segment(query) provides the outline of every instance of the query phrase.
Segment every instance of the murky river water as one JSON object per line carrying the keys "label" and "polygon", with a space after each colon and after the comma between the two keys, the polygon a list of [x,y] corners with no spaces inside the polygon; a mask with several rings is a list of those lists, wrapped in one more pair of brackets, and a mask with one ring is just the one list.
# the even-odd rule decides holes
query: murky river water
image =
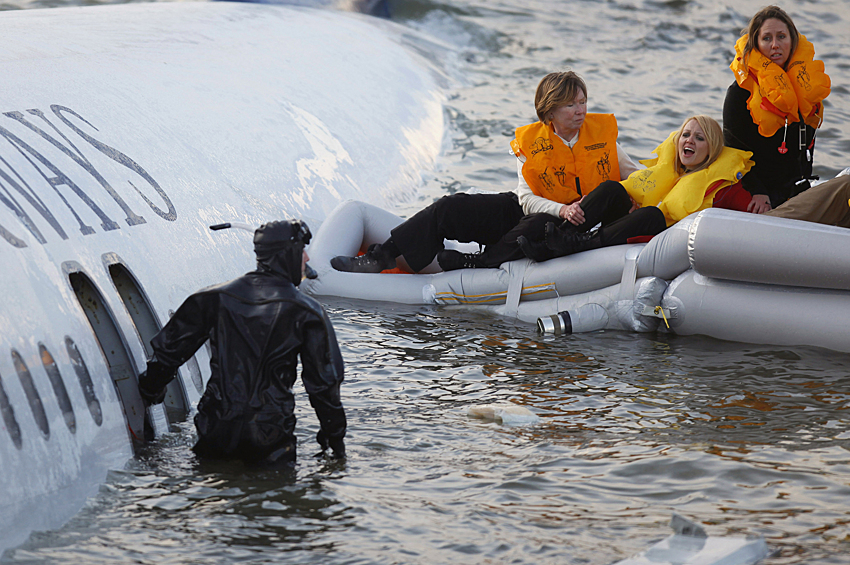
{"label": "murky river water", "polygon": [[[747,345],[700,338],[606,332],[557,338],[538,335],[531,326],[466,309],[323,300],[335,325],[347,364],[344,399],[349,419],[348,460],[340,463],[314,458],[317,423],[302,392],[299,398],[300,463],[293,472],[252,473],[235,464],[200,465],[191,454],[192,425],[150,447],[142,457],[110,475],[99,496],[61,530],[38,534],[2,559],[11,563],[575,563],[604,565],[633,554],[670,533],[667,524],[673,511],[702,523],[711,535],[763,535],[775,553],[764,564],[850,564],[850,387],[847,356],[813,349]],[[644,158],[687,114],[698,112],[720,117],[734,41],[750,15],[763,4],[755,1],[492,1],[454,0],[444,3],[410,1],[393,4],[395,20],[433,35],[450,48],[438,54],[452,80],[447,112],[451,129],[438,168],[426,173],[420,199],[399,205],[405,215],[440,195],[470,188],[511,190],[517,172],[506,147],[515,127],[534,120],[532,97],[539,78],[549,70],[574,68],[588,80],[591,110],[617,113],[623,146],[636,158]],[[828,177],[850,164],[849,5],[842,0],[819,0],[785,5],[825,61],[834,83],[815,159],[820,173]],[[509,427],[467,418],[468,406],[506,400],[532,409],[542,420],[535,426]],[[44,2],[23,2],[3,7],[38,7]]]}

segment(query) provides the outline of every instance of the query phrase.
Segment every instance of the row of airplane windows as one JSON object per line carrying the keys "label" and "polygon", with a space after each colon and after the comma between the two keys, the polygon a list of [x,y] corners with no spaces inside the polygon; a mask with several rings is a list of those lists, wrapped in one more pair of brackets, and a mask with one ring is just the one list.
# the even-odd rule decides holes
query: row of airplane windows
{"label": "row of airplane windows", "polygon": [[[42,342],[38,346],[42,363],[55,395],[67,426],[73,435],[76,431],[76,416],[64,382],[53,356]],[[44,439],[49,439],[50,432],[48,419],[39,393],[36,387],[29,369],[18,351],[12,348],[12,360],[37,425]],[[99,427],[102,423],[102,411],[100,403],[96,395],[91,377],[86,365],[76,345],[70,336],[66,336],[65,343],[70,360],[79,382],[85,400],[92,418]],[[22,433],[12,405],[7,395],[0,374],[0,408],[5,426],[15,446],[21,450],[23,443]]]}

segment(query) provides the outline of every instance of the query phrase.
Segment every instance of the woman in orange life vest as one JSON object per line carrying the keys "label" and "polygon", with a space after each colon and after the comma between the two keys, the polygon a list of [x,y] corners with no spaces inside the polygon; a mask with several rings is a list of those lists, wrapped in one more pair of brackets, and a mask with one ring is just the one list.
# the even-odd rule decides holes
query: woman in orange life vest
{"label": "woman in orange life vest", "polygon": [[830,80],[824,71],[824,62],[814,60],[814,47],[797,29],[789,15],[777,6],[767,6],[754,15],[735,47],[736,55],[730,67],[736,78],[728,90],[723,109],[725,142],[729,146],[752,152],[755,165],[744,181],[744,188],[752,195],[748,210],[757,213],[834,225],[850,227],[850,177],[837,177],[811,188],[814,146],[817,129],[823,122],[824,113],[823,100],[830,94]]}
{"label": "woman in orange life vest", "polygon": [[[512,148],[518,160],[519,184],[514,191],[497,194],[473,194],[459,193],[443,197],[394,228],[388,241],[370,247],[366,254],[359,257],[334,257],[330,264],[339,271],[373,273],[396,267],[396,258],[401,255],[413,271],[419,271],[431,263],[436,256],[442,269],[498,267],[501,263],[524,257],[516,241],[517,232],[522,234],[524,215],[545,212],[561,219],[581,212],[578,203],[584,195],[609,177],[618,181],[639,168],[617,144],[616,118],[609,114],[586,114],[587,89],[583,80],[574,72],[555,72],[547,75],[540,81],[535,94],[535,110],[540,121],[517,129]],[[443,249],[444,239],[478,243],[486,246],[483,252],[473,254]]]}
{"label": "woman in orange life vest", "polygon": [[[724,146],[722,129],[715,120],[707,116],[699,115],[686,118],[678,131],[674,131],[655,151],[658,158],[642,161],[649,168],[633,173],[621,183],[609,181],[602,184],[582,201],[583,217],[579,220],[569,217],[557,226],[552,216],[543,231],[531,232],[519,236],[519,244],[527,257],[539,261],[587,250],[626,243],[633,238],[651,237],[690,214],[710,206],[745,210],[750,198],[739,182],[752,166],[749,153]],[[602,225],[597,231],[588,231],[601,221]],[[620,210],[620,217],[613,217],[613,210]]]}

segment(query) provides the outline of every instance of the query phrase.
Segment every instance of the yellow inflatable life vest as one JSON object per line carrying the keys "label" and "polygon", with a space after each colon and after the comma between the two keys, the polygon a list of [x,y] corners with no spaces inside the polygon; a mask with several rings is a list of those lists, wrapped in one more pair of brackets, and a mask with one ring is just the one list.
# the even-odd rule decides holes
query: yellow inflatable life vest
{"label": "yellow inflatable life vest", "polygon": [[797,47],[789,60],[787,72],[756,49],[749,53],[745,62],[743,52],[748,36],[744,35],[735,43],[736,55],[730,67],[739,86],[751,92],[747,104],[754,122],[758,125],[760,135],[770,137],[787,123],[799,122],[799,115],[811,127],[818,128],[823,118],[823,101],[830,93],[831,80],[824,70],[824,62],[813,59],[815,51],[813,45],[801,34]]}
{"label": "yellow inflatable life vest", "polygon": [[571,150],[555,133],[552,126],[537,122],[516,129],[516,137],[511,143],[511,148],[517,156],[524,155],[526,159],[522,169],[523,176],[534,194],[564,204],[568,204],[589,193],[602,182],[609,179],[620,180],[616,143],[618,132],[616,120],[613,114],[592,114],[587,114],[579,132],[579,138]]}
{"label": "yellow inflatable life vest", "polygon": [[664,213],[668,227],[694,212],[710,207],[719,188],[733,184],[742,178],[755,163],[750,160],[751,152],[725,147],[718,158],[707,168],[682,176],[676,171],[675,161],[677,148],[674,139],[677,132],[673,131],[654,151],[659,157],[640,161],[649,168],[632,173],[622,184],[633,199],[641,206],[656,206]]}

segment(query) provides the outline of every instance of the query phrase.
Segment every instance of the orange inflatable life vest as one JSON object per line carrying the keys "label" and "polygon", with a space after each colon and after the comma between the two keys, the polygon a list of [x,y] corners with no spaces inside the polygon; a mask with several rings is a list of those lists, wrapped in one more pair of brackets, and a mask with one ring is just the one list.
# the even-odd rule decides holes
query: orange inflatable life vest
{"label": "orange inflatable life vest", "polygon": [[552,126],[539,121],[516,129],[516,137],[510,144],[516,156],[524,155],[526,159],[522,169],[523,176],[534,194],[562,204],[569,204],[590,192],[605,180],[620,180],[616,143],[618,134],[616,119],[613,114],[597,114],[589,113],[582,124],[577,141],[571,149],[555,132]]}
{"label": "orange inflatable life vest", "polygon": [[789,59],[787,72],[756,49],[750,52],[745,62],[743,52],[748,36],[744,35],[735,43],[736,56],[730,67],[739,86],[750,92],[747,106],[762,136],[770,137],[786,124],[800,121],[800,115],[808,126],[818,128],[823,118],[823,101],[830,93],[831,80],[824,70],[824,62],[814,59],[814,46],[801,34],[796,49]]}

